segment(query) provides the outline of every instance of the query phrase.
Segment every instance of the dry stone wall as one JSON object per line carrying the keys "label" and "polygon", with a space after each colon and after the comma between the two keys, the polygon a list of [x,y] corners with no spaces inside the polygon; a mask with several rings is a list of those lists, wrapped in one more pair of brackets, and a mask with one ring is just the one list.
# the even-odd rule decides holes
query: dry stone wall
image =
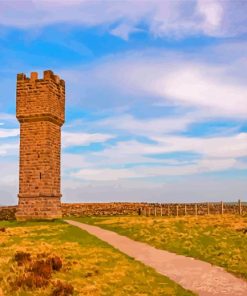
{"label": "dry stone wall", "polygon": [[15,219],[15,215],[17,208],[17,206],[7,206],[5,207],[0,207],[0,221],[3,220],[13,220]]}
{"label": "dry stone wall", "polygon": [[77,216],[75,217],[82,216],[103,216],[126,215],[136,215],[138,214],[138,210],[145,206],[145,203],[122,203],[118,202],[120,203],[78,203],[72,204],[66,203],[62,204],[62,210],[63,216]]}
{"label": "dry stone wall", "polygon": [[247,204],[237,203],[225,203],[219,202],[217,203],[190,203],[178,204],[172,203],[168,204],[148,203],[78,203],[72,204],[66,203],[62,204],[62,210],[63,216],[100,216],[127,215],[145,215],[149,216],[153,215],[160,216],[170,216],[193,215],[220,214],[247,214]]}
{"label": "dry stone wall", "polygon": [[[168,204],[148,203],[123,203],[119,202],[115,203],[62,203],[61,205],[52,201],[54,200],[40,199],[36,202],[41,202],[45,203],[41,206],[34,203],[33,207],[43,208],[46,213],[52,207],[61,206],[60,210],[64,217],[97,216],[106,216],[129,215],[158,216],[182,216],[186,215],[229,214],[236,214],[247,215],[247,203],[220,203],[222,202],[214,203],[192,203],[176,204],[172,203]],[[8,220],[15,219],[15,214],[18,206],[10,206],[8,207],[0,207],[0,220]]]}

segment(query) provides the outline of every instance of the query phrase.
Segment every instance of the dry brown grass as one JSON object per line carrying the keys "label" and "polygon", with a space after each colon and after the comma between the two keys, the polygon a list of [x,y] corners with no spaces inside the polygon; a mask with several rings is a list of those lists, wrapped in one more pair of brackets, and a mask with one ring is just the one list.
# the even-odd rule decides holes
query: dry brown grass
{"label": "dry brown grass", "polygon": [[[99,240],[93,237],[81,230],[63,223],[56,222],[52,223],[38,222],[34,223],[8,224],[6,228],[6,232],[1,233],[0,238],[0,247],[2,252],[0,254],[0,285],[4,296],[34,296],[57,295],[68,295],[73,287],[74,295],[90,295],[94,296],[103,295],[189,295],[193,294],[186,291],[174,283],[150,269],[126,256]],[[23,258],[23,263],[18,265],[19,257]],[[15,260],[15,256],[18,252],[18,261]],[[30,260],[28,255],[23,254],[30,254]]]}

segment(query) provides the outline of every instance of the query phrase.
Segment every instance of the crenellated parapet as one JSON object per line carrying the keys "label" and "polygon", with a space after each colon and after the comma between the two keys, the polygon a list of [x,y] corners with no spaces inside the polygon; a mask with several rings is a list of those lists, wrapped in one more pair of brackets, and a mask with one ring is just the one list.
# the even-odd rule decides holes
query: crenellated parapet
{"label": "crenellated parapet", "polygon": [[61,126],[64,122],[65,118],[65,82],[59,76],[54,74],[51,70],[48,70],[43,72],[43,78],[39,79],[37,72],[32,72],[29,78],[24,73],[17,74],[17,90],[16,115],[19,122],[23,122],[45,120],[52,121],[57,124]]}
{"label": "crenellated parapet", "polygon": [[39,72],[32,72],[30,73],[30,77],[27,77],[26,74],[22,73],[17,74],[17,81],[37,81],[37,80],[41,81],[48,80],[52,80],[56,83],[58,84],[65,85],[65,81],[59,77],[60,76],[54,74],[53,71],[49,70],[47,70],[43,72],[43,78],[40,78],[39,80],[38,73]]}

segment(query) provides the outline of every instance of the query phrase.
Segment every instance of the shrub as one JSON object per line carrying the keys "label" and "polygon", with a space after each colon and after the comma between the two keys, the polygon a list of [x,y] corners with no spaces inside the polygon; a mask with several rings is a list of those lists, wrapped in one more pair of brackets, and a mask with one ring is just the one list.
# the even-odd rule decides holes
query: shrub
{"label": "shrub", "polygon": [[55,285],[55,288],[52,293],[52,296],[68,296],[73,295],[74,291],[74,289],[72,285],[67,283],[62,283],[61,281],[57,281]]}
{"label": "shrub", "polygon": [[22,287],[26,287],[31,289],[34,288],[39,288],[47,286],[49,284],[49,280],[43,277],[33,273],[27,273],[29,274],[24,274],[22,275],[18,278],[17,279],[15,284],[18,288]]}
{"label": "shrub", "polygon": [[18,264],[18,266],[20,266],[26,263],[31,261],[31,254],[26,252],[20,251],[16,252],[16,253],[14,257],[14,259]]}
{"label": "shrub", "polygon": [[37,260],[39,261],[35,261],[31,266],[29,270],[31,272],[37,276],[38,276],[42,277],[46,279],[50,279],[51,277],[52,272],[52,268],[50,262],[47,260]]}
{"label": "shrub", "polygon": [[46,260],[50,263],[52,270],[57,271],[59,271],[62,267],[62,261],[60,257],[56,256],[49,258]]}
{"label": "shrub", "polygon": [[242,229],[238,229],[238,231],[243,232],[245,234],[247,234],[247,228],[240,228]]}
{"label": "shrub", "polygon": [[[29,262],[20,276],[18,276],[13,284],[13,290],[17,289],[22,287],[31,289],[44,287],[49,285],[53,270],[54,271],[59,271],[62,267],[62,261],[60,257],[56,256],[51,257],[45,260],[45,259],[33,261],[31,259],[31,254],[24,252],[17,252],[15,255],[15,259],[18,263],[18,266],[22,265],[25,263]],[[58,281],[55,286],[54,295],[73,295],[73,287],[68,284],[64,284]],[[40,258],[39,254],[36,258]]]}

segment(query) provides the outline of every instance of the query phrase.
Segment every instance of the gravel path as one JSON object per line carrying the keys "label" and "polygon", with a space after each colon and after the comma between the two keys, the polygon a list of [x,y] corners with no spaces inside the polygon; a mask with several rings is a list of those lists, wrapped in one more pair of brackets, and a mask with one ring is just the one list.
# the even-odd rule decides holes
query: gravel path
{"label": "gravel path", "polygon": [[157,249],[144,243],[135,241],[111,231],[102,229],[102,228],[70,220],[66,220],[67,223],[78,227],[106,242],[127,255],[153,268],[159,273],[168,277],[179,284],[186,289],[190,290],[201,296],[247,296],[247,282],[236,277],[231,274],[226,272],[223,268],[217,267],[205,262],[188,257],[179,255],[166,251]]}

